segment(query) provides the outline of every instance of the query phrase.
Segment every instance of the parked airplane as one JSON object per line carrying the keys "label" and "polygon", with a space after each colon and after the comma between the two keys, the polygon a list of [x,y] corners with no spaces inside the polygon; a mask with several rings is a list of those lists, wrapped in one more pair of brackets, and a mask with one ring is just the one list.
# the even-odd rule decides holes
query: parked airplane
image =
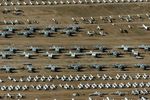
{"label": "parked airplane", "polygon": [[47,57],[52,59],[56,57],[55,56],[61,55],[57,53],[50,53],[47,51],[41,55],[46,56],[47,56]]}
{"label": "parked airplane", "polygon": [[70,51],[67,53],[64,54],[70,56],[73,58],[77,58],[79,56],[84,55],[84,53],[75,52],[71,51]]}
{"label": "parked airplane", "polygon": [[53,72],[57,72],[58,68],[57,66],[50,64],[44,67],[46,68],[44,69],[48,69],[52,71]]}
{"label": "parked airplane", "polygon": [[73,69],[77,71],[81,71],[79,70],[83,67],[79,64],[72,64],[67,66],[68,68],[69,69]]}
{"label": "parked airplane", "polygon": [[141,27],[140,25],[140,28],[144,28],[145,30],[149,30],[150,28],[150,26],[148,26],[144,24],[143,23]]}
{"label": "parked airplane", "polygon": [[11,66],[5,65],[1,67],[0,70],[3,70],[8,73],[14,72],[12,71],[17,69]]}

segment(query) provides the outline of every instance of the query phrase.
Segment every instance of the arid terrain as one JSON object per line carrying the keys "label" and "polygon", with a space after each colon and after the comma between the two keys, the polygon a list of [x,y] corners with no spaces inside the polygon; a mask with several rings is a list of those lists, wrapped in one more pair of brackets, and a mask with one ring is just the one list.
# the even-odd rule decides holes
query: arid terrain
{"label": "arid terrain", "polygon": [[[109,88],[91,88],[93,87],[80,89],[76,87],[80,84],[104,84],[108,83],[112,84],[115,83],[119,84],[122,83],[127,84],[128,82],[132,83],[149,82],[150,77],[149,68],[146,70],[139,68],[134,67],[135,64],[145,64],[150,65],[150,51],[146,51],[137,47],[142,44],[150,46],[150,33],[149,29],[142,28],[142,24],[150,26],[150,17],[147,15],[150,14],[150,10],[149,2],[137,2],[129,3],[113,3],[75,4],[41,5],[4,5],[0,6],[0,29],[1,31],[8,26],[16,28],[17,30],[7,38],[0,36],[0,51],[9,46],[13,46],[19,49],[18,53],[11,54],[10,58],[6,59],[0,59],[0,68],[4,65],[12,66],[16,68],[13,72],[6,72],[0,69],[0,79],[4,81],[0,83],[0,99],[5,100],[73,100],[149,100],[150,98],[150,89],[146,85],[142,87],[138,86],[134,88],[132,85],[130,88],[123,87],[123,88],[118,87],[116,88],[111,87]],[[104,52],[99,55],[101,56],[96,58],[89,55],[81,55],[77,58],[73,58],[67,55],[73,46],[78,46],[87,48],[81,52],[84,53],[88,52],[91,50],[98,52],[100,51],[93,48],[97,44],[110,48]],[[27,77],[29,76],[33,77],[38,76],[46,76],[44,77],[52,76],[54,79],[50,81],[40,81],[22,82],[9,80],[8,77],[16,78],[17,81],[22,77]],[[87,75],[88,76],[93,75],[95,78],[92,80],[80,80],[64,81],[55,78],[57,75],[60,76],[66,75],[65,76],[73,75],[72,76],[80,75],[79,76]],[[47,51],[52,52],[49,49],[49,47],[54,45],[59,46],[66,48],[54,59],[41,55]],[[53,33],[51,37],[46,37],[39,33],[49,25],[56,26],[61,30]],[[127,45],[131,46],[135,50],[139,52],[142,59],[136,59],[132,54],[132,52],[125,52],[117,47],[123,45]],[[75,25],[79,27],[79,31],[74,33],[72,36],[68,36],[60,31],[70,25]],[[27,26],[33,26],[39,28],[30,37],[26,37],[22,35],[16,34],[23,31]],[[115,76],[118,74],[123,75],[124,74],[135,77],[138,73],[143,75],[144,73],[148,75],[147,79],[140,78],[140,79],[133,78],[123,79],[115,79]],[[3,91],[1,87],[5,85],[6,86],[26,85],[30,88],[26,90],[17,90],[13,89],[11,90],[7,89]],[[52,89],[44,90],[40,89],[38,90],[31,88],[31,85],[45,85],[45,84],[50,85],[52,84],[56,85],[56,89]],[[81,64],[82,68],[79,72],[72,69],[68,69],[67,66],[71,64],[77,64],[75,63]],[[105,66],[101,72],[88,66],[92,64],[104,64]],[[57,65],[59,67],[58,71],[54,72],[44,68],[49,64]],[[130,92],[136,89],[141,90],[146,89],[149,93],[145,94],[134,95]],[[20,56],[23,51],[28,51],[34,54],[33,58],[31,59]],[[35,72],[29,72],[22,67],[26,66],[23,64],[32,64],[36,70]],[[119,64],[126,64],[127,66],[124,70],[120,70],[111,66],[118,63]],[[34,53],[27,48],[31,46],[42,48],[42,50],[38,53]],[[121,52],[121,57],[115,57],[108,54],[113,50]],[[114,79],[108,79],[104,80],[97,77],[98,73],[101,77],[105,74],[114,77]],[[66,85],[64,84],[73,85],[76,89],[67,88],[69,89],[60,88],[59,84]],[[19,24],[5,24],[4,20],[9,22],[9,21],[19,20]],[[107,33],[103,35],[94,34],[94,32],[100,32],[97,28],[99,26],[102,28],[99,30]],[[103,94],[94,96],[90,96],[88,95],[97,91]],[[124,95],[116,95],[110,93],[121,91]],[[14,95],[20,93],[25,97],[15,97]],[[91,36],[87,34],[88,31],[93,32]],[[6,96],[7,93],[12,94],[13,97]],[[18,0],[8,0],[8,4],[12,1],[15,2]],[[16,14],[16,9],[20,10],[19,14]],[[141,99],[142,96],[149,99]],[[119,18],[119,16],[125,17],[123,19]],[[7,0],[0,0],[2,3]],[[83,17],[86,21],[82,21]],[[23,3],[23,0],[19,1]],[[87,21],[93,21],[91,23]],[[126,32],[122,32],[123,29]]]}

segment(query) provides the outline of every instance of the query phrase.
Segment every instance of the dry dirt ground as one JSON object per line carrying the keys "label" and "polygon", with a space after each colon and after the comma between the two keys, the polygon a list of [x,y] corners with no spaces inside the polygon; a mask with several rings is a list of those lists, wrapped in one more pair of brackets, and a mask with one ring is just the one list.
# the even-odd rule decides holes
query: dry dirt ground
{"label": "dry dirt ground", "polygon": [[[80,5],[46,6],[16,6],[24,12],[20,15],[15,15],[11,13],[3,14],[2,12],[5,8],[10,9],[14,9],[14,6],[8,6],[0,7],[0,21],[7,20],[13,20],[17,19],[25,23],[21,25],[13,25],[21,30],[24,27],[28,26],[26,19],[35,20],[40,23],[34,25],[39,27],[43,27],[54,24],[51,18],[55,18],[58,22],[57,26],[64,27],[73,23],[71,19],[73,17],[78,20],[79,24],[83,31],[79,32],[76,36],[68,37],[63,34],[57,33],[52,37],[47,38],[35,33],[32,38],[26,38],[22,36],[13,35],[9,38],[4,38],[0,37],[0,47],[1,49],[10,45],[14,45],[19,48],[24,49],[31,45],[40,46],[47,50],[50,45],[59,45],[67,47],[67,46],[76,45],[86,46],[89,47],[96,44],[101,44],[107,47],[113,47],[125,44],[137,47],[138,45],[143,44],[150,44],[150,32],[139,28],[144,22],[147,26],[150,22],[145,14],[149,12],[150,7],[148,3],[139,3],[133,4],[101,4],[100,5],[96,4]],[[17,55],[12,57],[12,59],[0,59],[0,66],[5,65],[10,65],[14,66],[18,68],[22,67],[24,63],[32,63],[35,67],[39,68],[43,68],[47,64],[55,64],[62,67],[61,72],[51,72],[44,69],[40,70],[36,73],[30,73],[24,70],[19,70],[15,73],[10,73],[0,72],[0,78],[5,80],[9,76],[15,77],[17,78],[22,76],[26,76],[31,75],[29,76],[43,75],[47,76],[52,75],[52,76],[59,75],[80,75],[87,74],[85,75],[93,74],[91,75],[101,74],[99,75],[107,74],[113,76],[119,73],[133,74],[140,73],[148,73],[149,75],[149,70],[142,70],[131,66],[136,63],[143,63],[150,64],[150,53],[142,50],[136,49],[141,52],[145,59],[136,59],[128,55],[124,55],[124,57],[118,58],[113,57],[104,55],[100,58],[93,58],[89,56],[82,56],[78,58],[73,59],[69,57],[63,56],[58,57],[58,59],[48,59],[40,55],[40,54],[33,59],[26,59]],[[96,91],[109,92],[109,93],[118,90],[126,92],[130,91],[135,88],[109,89],[94,89],[72,90],[68,90],[57,88],[59,89],[44,91],[45,90],[37,91],[39,90],[19,91],[0,91],[0,95],[2,96],[7,93],[13,93],[11,94],[20,93],[25,94],[24,100],[34,100],[36,97],[39,100],[51,100],[55,99],[60,100],[71,100],[71,98],[75,98],[75,100],[88,100],[89,94]],[[77,72],[72,70],[68,70],[65,65],[75,63],[77,62],[84,65],[96,63],[108,64],[120,63],[124,63],[130,65],[127,71],[120,71],[109,66],[103,71],[97,71],[93,69],[84,68],[82,72]],[[55,80],[51,82],[12,82],[7,80],[6,82],[0,84],[0,85],[16,85],[18,84],[23,85],[27,84],[28,85],[35,84],[33,85],[44,84],[55,84],[57,85],[61,83],[64,84],[68,83],[74,85],[82,83],[108,83],[121,82],[125,83],[130,82],[140,82],[144,81],[147,82],[150,80],[113,80],[101,81],[103,80],[86,81],[64,82]],[[109,34],[105,36],[94,36],[90,37],[86,35],[86,30],[96,30],[97,25],[100,25],[104,30]],[[101,100],[103,98],[108,96],[116,100],[120,100],[124,97],[128,97],[129,99],[136,100],[140,97],[138,96],[134,96],[130,94],[125,96],[105,95],[101,97],[99,96],[93,96],[94,100]],[[136,14],[141,14],[143,17],[143,19],[136,19],[131,22],[121,21],[118,17],[118,15],[129,15],[136,16]],[[93,24],[85,24],[81,22],[80,17],[90,18],[91,16],[97,19],[97,23]],[[116,24],[114,26],[110,23],[101,21],[99,16],[112,16],[117,19],[113,22]],[[119,28],[127,29],[129,33],[120,33]],[[80,96],[73,97],[72,94],[75,93],[79,93]],[[132,25],[133,27],[132,29],[128,29],[127,25]],[[7,25],[0,25],[0,28],[2,29]],[[150,97],[150,95],[146,95],[146,97]],[[1,98],[5,100],[9,98],[7,98]]]}

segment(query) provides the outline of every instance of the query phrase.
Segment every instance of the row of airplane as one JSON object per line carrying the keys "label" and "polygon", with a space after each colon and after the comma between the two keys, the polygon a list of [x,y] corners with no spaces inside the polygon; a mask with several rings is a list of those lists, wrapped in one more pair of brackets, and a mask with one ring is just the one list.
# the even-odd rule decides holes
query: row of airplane
{"label": "row of airplane", "polygon": [[32,2],[34,1],[24,2],[26,1],[21,2],[17,1],[18,2],[11,2],[13,1],[9,2],[4,2],[0,3],[1,6],[12,6],[19,5],[17,6],[26,5],[55,5],[62,4],[60,5],[67,4],[92,4],[99,3],[97,4],[102,3],[123,3],[138,2],[148,2],[148,0],[77,0],[79,1],[75,0],[70,1],[68,0],[64,1],[60,0],[61,1],[52,1],[54,2],[50,1],[40,1],[42,2],[38,1],[36,1]]}
{"label": "row of airplane", "polygon": [[[99,52],[94,52],[99,54],[100,52],[104,53],[102,52],[106,52],[111,49],[120,49],[124,51],[125,52],[135,52],[134,48],[135,49],[145,49],[143,50],[148,51],[150,50],[150,46],[149,44],[145,45],[147,44],[143,44],[138,46],[133,46],[123,45],[119,46],[107,47],[102,45],[98,45],[88,46],[89,47],[83,46],[75,45],[67,47],[55,45],[49,46],[49,50],[51,50],[57,53],[62,53],[66,50],[69,50],[70,53],[74,51],[77,53],[81,53],[86,50],[89,50],[89,48],[92,48],[89,52],[89,54],[95,53],[93,52],[95,51],[92,51],[92,49],[94,50],[98,50]],[[4,48],[0,49],[3,51],[11,52],[12,53],[16,53],[23,50],[23,51],[28,50],[26,51],[31,51],[35,53],[37,53],[44,52],[42,51],[46,49],[39,46],[29,46],[24,49],[20,49],[16,47],[13,44],[12,46],[8,46]],[[50,53],[47,51],[46,50],[45,55],[47,55]]]}
{"label": "row of airplane", "polygon": [[11,94],[13,93],[9,94],[11,93],[7,93],[3,95],[1,95],[1,98],[5,99],[3,98],[12,99],[18,99],[16,100],[20,99],[18,100],[25,98],[26,97],[25,94],[20,93],[14,94],[15,93]]}
{"label": "row of airplane", "polygon": [[[109,33],[102,31],[96,31],[98,32],[94,31],[88,31],[85,33],[89,36],[95,36],[96,35],[105,36]],[[44,31],[40,31],[39,34],[43,35],[45,37],[52,37],[54,36],[52,35],[57,33],[51,30],[42,30]],[[27,31],[23,31],[16,34],[19,35],[21,35],[27,37],[28,38],[33,36],[34,35],[35,35],[33,31],[29,30],[25,30]],[[68,30],[64,30],[63,29],[62,34],[65,34],[67,36],[74,36],[78,33],[76,31],[72,30],[68,29],[70,30],[66,29]],[[1,37],[7,38],[15,34],[16,33],[13,33],[9,31],[1,31],[0,34]],[[150,26],[146,26],[144,23],[140,28],[142,28],[146,30],[149,30],[150,28]],[[120,29],[121,34],[122,33],[127,32],[127,30]]]}
{"label": "row of airplane", "polygon": [[[118,57],[123,57],[123,55],[127,55],[128,54],[132,56],[137,59],[143,59],[143,58],[138,51],[134,51],[127,53],[122,52],[118,51],[113,51],[115,50],[107,52],[94,51],[90,50],[89,52],[84,52],[70,51],[67,53],[61,53],[61,54],[56,52],[52,52],[46,51],[46,52],[41,54],[41,56],[45,56],[49,58],[50,59],[57,59],[59,55],[60,56],[66,56],[66,57],[68,56],[72,58],[81,58],[79,57],[84,56],[88,55],[87,56],[89,55],[95,58],[101,58],[103,54],[104,55],[111,55],[113,57],[120,58]],[[35,59],[35,57],[39,56],[39,54],[33,53],[29,51],[24,51],[18,54],[19,56],[23,56],[25,58],[31,59]],[[17,56],[18,55],[11,52],[7,51],[1,51],[0,53],[1,59],[11,59],[12,56]]]}
{"label": "row of airplane", "polygon": [[[52,35],[53,34],[57,32],[59,32],[63,34],[66,34],[67,36],[71,36],[77,32],[79,32],[80,27],[76,25],[70,25],[65,28],[64,29],[56,27],[57,26],[49,26],[42,30],[42,31],[38,31],[39,34],[42,34],[46,37],[51,37]],[[38,29],[39,30],[39,28],[33,26],[29,26],[27,27],[22,31],[17,33],[17,35],[22,35],[26,37],[30,37],[30,36],[34,35],[35,31],[36,33]],[[11,35],[15,34],[15,33],[17,30],[17,28],[11,27],[7,27],[3,29],[0,33],[1,36],[6,38],[10,36]]]}
{"label": "row of airplane", "polygon": [[[148,88],[150,87],[150,83],[148,82],[136,82],[132,83],[128,82],[129,83],[124,83],[120,82],[122,83],[98,83],[100,84],[92,83],[79,83],[75,85],[69,84],[65,83],[67,84],[42,84],[35,85],[31,84],[32,85],[25,85],[27,84],[23,85],[2,85],[0,88],[1,91],[18,91],[33,90],[41,90],[39,91],[46,90],[56,90],[60,89],[71,90],[78,89],[76,90],[91,89],[99,89],[97,88],[103,89],[101,88],[105,89],[116,88],[114,89],[119,88]],[[133,95],[138,95],[142,94],[146,93],[144,94],[149,94],[150,92],[148,92],[142,91],[145,93],[138,93],[134,90],[130,93]],[[113,95],[117,95],[116,92],[115,94],[111,94]]]}
{"label": "row of airplane", "polygon": [[128,80],[126,81],[131,80],[146,80],[150,79],[150,75],[146,74],[147,73],[141,74],[137,73],[133,75],[124,74],[122,75],[118,74],[111,76],[113,75],[105,75],[107,74],[99,75],[100,74],[94,75],[90,74],[88,75],[82,74],[84,75],[60,75],[50,76],[52,75],[47,76],[41,75],[43,76],[37,76],[39,75],[33,76],[24,76],[23,78],[21,77],[17,77],[17,78],[10,76],[7,77],[9,78],[1,79],[0,83],[11,81],[12,82],[45,82],[56,81],[54,80],[59,81],[69,82],[80,81],[90,81],[99,80],[103,81],[108,80]]}
{"label": "row of airplane", "polygon": [[[90,24],[99,23],[96,21],[99,21],[99,19],[106,23],[106,22],[113,23],[114,23],[118,21],[123,21],[130,22],[138,20],[136,19],[141,19],[145,18],[145,15],[146,15],[146,18],[149,19],[150,17],[150,16],[147,12],[146,14],[140,14],[132,15],[121,15],[115,16],[117,15],[111,16],[113,15],[107,16],[100,16],[99,18],[97,17],[94,18],[94,17],[87,18],[87,17],[74,18],[74,17],[71,18],[74,23],[80,22],[80,19],[82,23]],[[140,26],[144,28],[146,25],[144,24]],[[121,20],[116,19],[118,18]]]}
{"label": "row of airplane", "polygon": [[[3,65],[0,69],[0,70],[4,71],[8,73],[14,72],[14,70],[19,70],[21,69],[8,65]],[[71,65],[67,65],[67,69],[72,69],[76,71],[81,71],[82,68],[83,70],[83,64],[69,64]],[[44,68],[49,70],[53,72],[58,72],[59,69],[61,69],[61,67],[56,65],[50,64],[49,64],[44,67]],[[28,70],[28,72],[36,72],[37,68],[31,64],[29,63],[23,65],[26,66],[22,68]],[[92,64],[87,66],[91,67],[89,68],[97,69],[98,71],[102,71],[102,69],[107,65],[99,64]],[[108,66],[112,66],[114,68],[120,69],[121,71],[125,70],[126,67],[127,69],[127,65],[123,64],[113,64]],[[144,70],[150,69],[150,65],[146,64],[136,64],[132,66],[140,68]],[[85,68],[87,68],[86,66]]]}

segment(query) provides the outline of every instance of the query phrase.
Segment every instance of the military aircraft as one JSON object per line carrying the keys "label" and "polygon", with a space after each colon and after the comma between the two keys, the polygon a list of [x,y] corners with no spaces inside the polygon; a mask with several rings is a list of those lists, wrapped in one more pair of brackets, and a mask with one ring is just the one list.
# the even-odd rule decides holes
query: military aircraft
{"label": "military aircraft", "polygon": [[35,57],[35,54],[27,52],[24,51],[24,52],[20,54],[20,56],[24,56],[26,58],[31,59],[34,55]]}
{"label": "military aircraft", "polygon": [[91,55],[93,57],[99,57],[100,53],[101,54],[103,53],[101,52],[90,51],[85,53],[88,55]]}
{"label": "military aircraft", "polygon": [[71,48],[71,49],[76,51],[76,52],[80,53],[86,48],[84,48],[80,46],[76,45],[72,47]]}
{"label": "military aircraft", "polygon": [[131,55],[132,55],[137,59],[143,59],[143,57],[141,57],[139,51],[131,50]]}
{"label": "military aircraft", "polygon": [[7,31],[13,33],[17,30],[17,29],[13,27],[8,26],[4,28],[3,31]]}
{"label": "military aircraft", "polygon": [[112,93],[114,95],[116,95],[123,96],[129,93],[125,92],[117,91]]}
{"label": "military aircraft", "polygon": [[8,73],[12,73],[14,69],[15,71],[16,69],[16,68],[11,66],[5,65],[1,67],[0,70],[3,70]]}
{"label": "military aircraft", "polygon": [[28,26],[24,29],[27,30],[33,33],[34,32],[37,30],[38,30],[38,28],[34,26]]}
{"label": "military aircraft", "polygon": [[30,46],[29,49],[30,50],[36,53],[39,53],[39,51],[43,50],[39,47]]}
{"label": "military aircraft", "polygon": [[52,50],[53,50],[58,53],[61,53],[62,50],[64,50],[64,47],[60,46],[58,46],[52,45],[54,46],[50,46],[49,49]]}
{"label": "military aircraft", "polygon": [[116,68],[122,71],[124,71],[127,66],[128,65],[122,64],[113,64],[113,68]]}
{"label": "military aircraft", "polygon": [[76,32],[79,31],[80,27],[76,25],[70,25],[65,29],[74,31]]}
{"label": "military aircraft", "polygon": [[46,37],[51,37],[51,35],[55,32],[51,30],[44,30],[40,32],[42,34]]}
{"label": "military aircraft", "polygon": [[80,64],[72,64],[67,66],[68,68],[69,69],[73,69],[77,71],[80,71],[82,67],[82,65]]}
{"label": "military aircraft", "polygon": [[45,69],[48,69],[52,71],[53,72],[57,72],[58,70],[58,66],[54,66],[56,65],[48,64],[50,65],[45,66]]}
{"label": "military aircraft", "polygon": [[96,45],[95,44],[94,48],[99,50],[100,52],[104,52],[109,48],[107,48],[102,45],[98,45],[100,44]]}
{"label": "military aircraft", "polygon": [[144,49],[146,51],[150,51],[150,45],[146,45],[143,44],[138,46],[140,49]]}
{"label": "military aircraft", "polygon": [[77,58],[79,56],[84,55],[84,53],[80,53],[75,51],[76,52],[72,51],[70,51],[67,53],[64,54],[70,56],[73,58]]}
{"label": "military aircraft", "polygon": [[54,56],[59,56],[61,54],[55,53],[50,53],[47,51],[41,55],[46,56],[47,56],[47,57],[52,59],[56,57]]}
{"label": "military aircraft", "polygon": [[8,46],[7,48],[4,48],[4,51],[8,51],[12,53],[16,53],[19,49],[15,48],[17,47]]}
{"label": "military aircraft", "polygon": [[25,65],[25,70],[26,68],[28,72],[35,72],[36,69],[34,68],[32,64],[28,63],[27,64],[23,64]]}
{"label": "military aircraft", "polygon": [[109,93],[103,92],[94,91],[96,92],[89,94],[89,96],[100,96],[107,95]]}
{"label": "military aircraft", "polygon": [[122,46],[117,46],[118,49],[123,49],[125,51],[130,52],[133,48],[133,47],[126,45],[120,45]]}
{"label": "military aircraft", "polygon": [[146,64],[135,64],[134,66],[138,68],[142,68],[141,69],[145,70],[150,67],[150,65]]}
{"label": "military aircraft", "polygon": [[67,35],[68,36],[73,36],[74,33],[75,35],[75,31],[73,30],[65,29],[61,32]]}
{"label": "military aircraft", "polygon": [[141,24],[143,25],[139,27],[142,28],[146,30],[149,30],[150,28],[150,26],[148,26],[144,24]]}
{"label": "military aircraft", "polygon": [[18,35],[22,35],[28,38],[29,37],[32,35],[33,35],[33,31],[27,30],[26,31],[20,32],[19,31]]}
{"label": "military aircraft", "polygon": [[14,33],[7,31],[1,31],[0,34],[1,37],[8,38],[8,36],[12,35]]}
{"label": "military aircraft", "polygon": [[96,32],[94,31],[88,31],[85,33],[89,36],[92,36],[96,34]]}
{"label": "military aircraft", "polygon": [[121,53],[118,51],[113,50],[108,53],[108,54],[113,56],[116,57],[120,57]]}
{"label": "military aircraft", "polygon": [[90,67],[98,70],[98,71],[102,71],[102,69],[103,69],[105,65],[99,64],[94,64],[90,65]]}
{"label": "military aircraft", "polygon": [[2,59],[8,59],[10,55],[11,56],[12,55],[11,52],[0,52],[0,55]]}
{"label": "military aircraft", "polygon": [[59,28],[58,26],[54,25],[49,25],[49,26],[44,29],[46,30],[54,32],[57,32]]}

